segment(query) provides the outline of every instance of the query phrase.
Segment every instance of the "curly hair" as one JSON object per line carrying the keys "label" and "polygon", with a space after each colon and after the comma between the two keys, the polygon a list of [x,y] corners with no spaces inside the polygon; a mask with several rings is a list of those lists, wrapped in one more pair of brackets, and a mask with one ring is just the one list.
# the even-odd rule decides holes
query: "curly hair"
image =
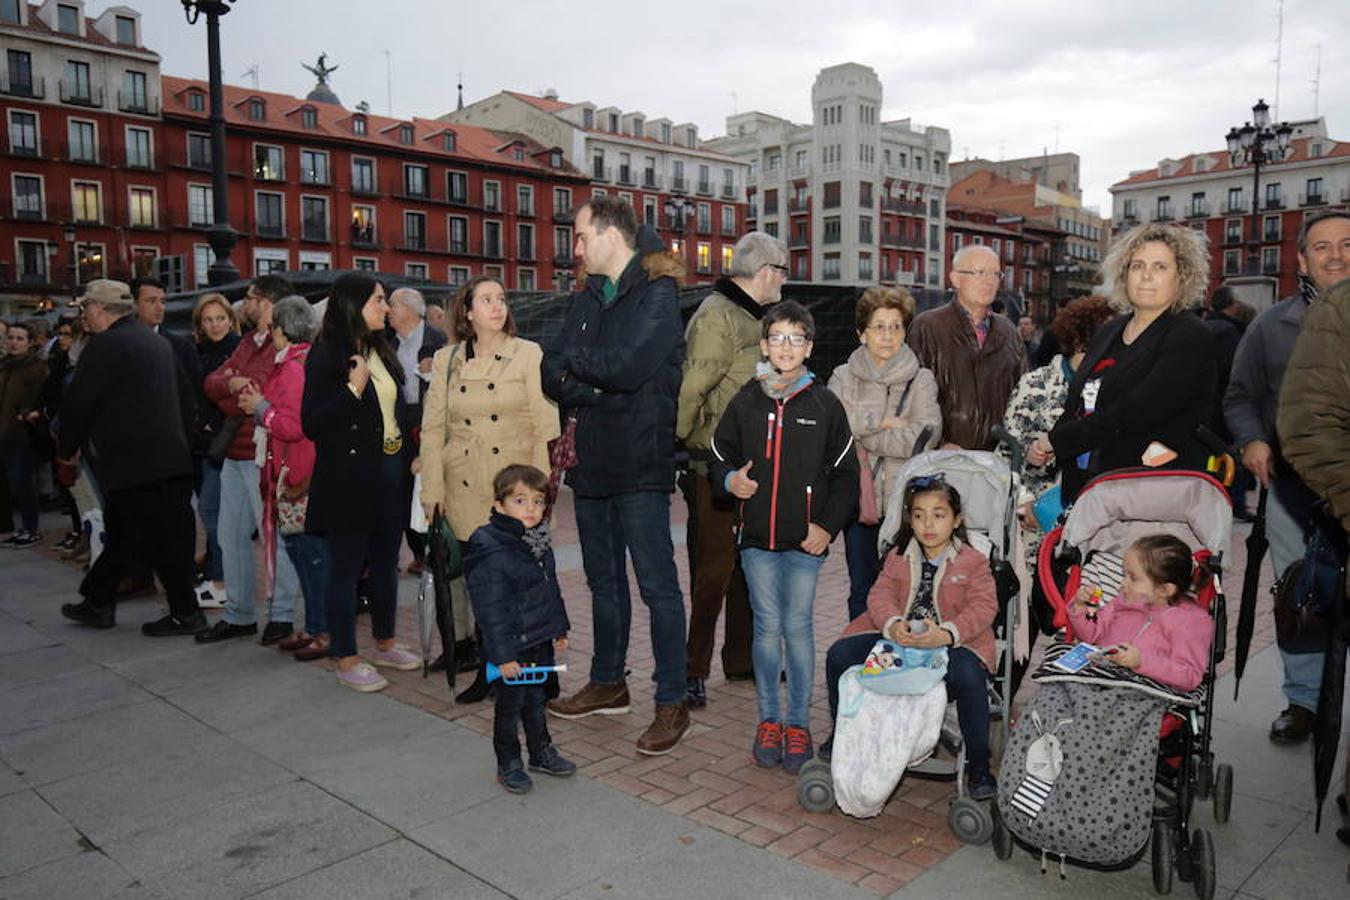
{"label": "curly hair", "polygon": [[1120,312],[1128,312],[1132,310],[1127,291],[1127,270],[1135,254],[1145,243],[1160,242],[1168,246],[1176,259],[1177,271],[1177,293],[1170,311],[1176,312],[1196,306],[1203,302],[1209,282],[1209,253],[1206,235],[1201,231],[1187,227],[1156,223],[1147,223],[1135,227],[1117,237],[1110,247],[1101,267],[1103,284],[1113,307]]}
{"label": "curly hair", "polygon": [[915,299],[904,287],[893,287],[875,286],[865,290],[856,304],[855,313],[855,329],[859,335],[867,328],[874,313],[881,309],[891,309],[900,312],[903,326],[907,332],[915,313]]}
{"label": "curly hair", "polygon": [[1107,297],[1096,295],[1076,298],[1058,311],[1050,326],[1050,330],[1058,340],[1061,351],[1066,357],[1086,349],[1100,326],[1116,315]]}

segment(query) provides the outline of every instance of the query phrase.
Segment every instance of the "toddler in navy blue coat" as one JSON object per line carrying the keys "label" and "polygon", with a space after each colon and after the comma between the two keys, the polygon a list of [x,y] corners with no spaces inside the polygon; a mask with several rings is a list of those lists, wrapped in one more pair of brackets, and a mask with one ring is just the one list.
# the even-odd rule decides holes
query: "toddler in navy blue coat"
{"label": "toddler in navy blue coat", "polygon": [[[468,592],[482,636],[484,659],[500,668],[503,678],[515,678],[523,665],[553,665],[555,651],[566,650],[569,622],[556,577],[555,562],[544,517],[547,475],[531,465],[510,465],[494,476],[494,506],[488,524],[476,529],[469,540],[465,566]],[[525,793],[533,784],[522,763],[518,735],[520,723],[524,725],[530,770],[556,776],[571,776],[577,767],[561,755],[551,741],[546,724],[546,685],[500,683],[496,687],[493,742],[498,764],[497,781],[511,793]]]}

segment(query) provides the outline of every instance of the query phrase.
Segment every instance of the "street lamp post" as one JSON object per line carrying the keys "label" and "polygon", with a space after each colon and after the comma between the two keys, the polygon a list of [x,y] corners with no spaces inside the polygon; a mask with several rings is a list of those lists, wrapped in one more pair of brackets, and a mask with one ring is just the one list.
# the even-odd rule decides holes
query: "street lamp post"
{"label": "street lamp post", "polygon": [[1259,250],[1261,239],[1259,210],[1261,169],[1263,165],[1282,161],[1288,154],[1293,127],[1286,122],[1271,123],[1268,106],[1262,98],[1252,108],[1253,119],[1240,127],[1230,128],[1226,140],[1231,166],[1249,165],[1253,166],[1253,200],[1251,214],[1251,231],[1248,247],[1246,274],[1253,277],[1260,274]]}
{"label": "street lamp post", "polygon": [[208,233],[208,242],[216,256],[208,271],[208,282],[214,286],[239,280],[239,271],[229,258],[239,235],[229,224],[228,185],[219,26],[221,16],[227,14],[235,0],[181,0],[188,23],[194,26],[203,13],[207,19],[209,81],[210,89],[210,122],[213,200],[213,223]]}
{"label": "street lamp post", "polygon": [[687,198],[680,196],[674,196],[665,201],[664,208],[671,230],[679,233],[683,248],[682,256],[688,257],[688,232],[690,220],[695,211],[696,206],[694,202]]}
{"label": "street lamp post", "polygon": [[72,295],[72,299],[77,299],[80,293],[79,274],[79,264],[76,228],[73,223],[66,225],[63,229],[63,237],[70,249],[70,279]]}

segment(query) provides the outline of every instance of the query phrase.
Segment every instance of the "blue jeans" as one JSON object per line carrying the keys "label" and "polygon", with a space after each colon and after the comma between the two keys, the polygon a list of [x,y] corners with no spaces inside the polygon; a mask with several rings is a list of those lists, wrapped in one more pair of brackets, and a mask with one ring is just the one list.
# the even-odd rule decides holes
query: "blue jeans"
{"label": "blue jeans", "polygon": [[198,513],[202,521],[206,537],[206,548],[205,577],[214,582],[224,582],[224,574],[220,543],[218,537],[218,524],[221,500],[221,468],[204,457],[198,460],[200,471],[198,493]]}
{"label": "blue jeans", "polygon": [[[1269,541],[1269,557],[1277,579],[1291,566],[1304,557],[1306,536],[1302,511],[1290,510],[1288,500],[1297,499],[1297,492],[1277,480],[1268,494],[1266,513],[1266,534]],[[1293,654],[1280,649],[1284,673],[1282,689],[1289,705],[1296,706],[1315,712],[1318,705],[1325,654],[1320,652]]]}
{"label": "blue jeans", "polygon": [[[770,720],[804,728],[809,727],[809,714],[815,659],[813,624],[813,607],[818,577],[824,558],[796,550],[774,551],[746,547],[741,549],[741,560],[749,591],[754,623],[752,652],[760,721]],[[780,716],[779,675],[784,669],[784,648],[786,652],[788,707],[786,719]]]}
{"label": "blue jeans", "polygon": [[679,705],[685,696],[685,610],[676,570],[670,528],[670,495],[651,490],[600,498],[576,497],[575,512],[585,574],[592,596],[594,651],[590,680],[604,685],[623,681],[631,624],[631,605],[625,553],[631,556],[642,600],[648,608],[657,687],[654,701],[660,706]]}
{"label": "blue jeans", "polygon": [[868,595],[881,569],[877,551],[880,525],[865,525],[855,520],[847,525],[844,530],[845,553],[850,583],[850,593],[848,599],[848,613],[850,622],[866,612]]}
{"label": "blue jeans", "polygon": [[[255,576],[253,534],[261,528],[262,507],[259,468],[253,461],[226,459],[221,470],[221,498],[218,529],[228,599],[223,614],[224,621],[234,625],[247,625],[255,623],[257,618],[254,595]],[[287,554],[277,554],[276,575],[269,621],[292,623],[300,582]]]}
{"label": "blue jeans", "polygon": [[327,634],[326,607],[329,562],[327,541],[322,535],[301,533],[281,536],[284,542],[286,551],[297,573],[304,600],[304,629],[307,634],[314,635]]}
{"label": "blue jeans", "polygon": [[[36,463],[23,426],[19,426],[17,434],[0,447],[0,460],[3,464],[4,475],[12,501],[20,516],[21,530],[36,532],[39,526],[39,501],[36,474]],[[0,523],[7,527],[10,523]]]}

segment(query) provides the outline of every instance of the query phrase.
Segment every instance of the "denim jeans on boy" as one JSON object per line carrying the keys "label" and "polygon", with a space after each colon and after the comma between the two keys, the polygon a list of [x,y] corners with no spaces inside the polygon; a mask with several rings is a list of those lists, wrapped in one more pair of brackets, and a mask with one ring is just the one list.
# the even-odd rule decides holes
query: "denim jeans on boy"
{"label": "denim jeans on boy", "polygon": [[301,533],[282,536],[286,551],[297,573],[304,600],[304,629],[307,634],[314,635],[327,634],[326,613],[329,562],[327,541],[322,535]]}
{"label": "denim jeans on boy", "polygon": [[[752,652],[760,721],[771,720],[794,726],[809,727],[809,713],[815,658],[813,623],[813,608],[818,575],[825,558],[796,550],[774,551],[746,547],[741,550],[742,567],[746,577],[753,614],[754,634]],[[782,716],[779,695],[779,673],[784,671],[784,650],[786,654],[788,705],[786,719]]]}
{"label": "denim jeans on boy", "polygon": [[206,536],[206,548],[205,577],[214,582],[224,582],[224,573],[221,549],[218,536],[218,526],[221,502],[221,467],[204,458],[199,458],[198,463],[200,468],[197,500],[198,510]]}
{"label": "denim jeans on boy", "polygon": [[[530,762],[538,762],[543,748],[551,742],[547,726],[546,703],[547,683],[511,685],[498,681],[495,692],[493,744],[499,768],[520,760],[520,746],[518,733],[523,723]],[[524,650],[517,661],[522,665],[554,665],[553,643],[545,642]]]}
{"label": "denim jeans on boy", "polygon": [[[258,466],[253,461],[226,459],[221,469],[221,499],[218,525],[228,600],[222,617],[231,625],[247,625],[255,623],[257,618],[254,596],[255,569],[252,536],[261,527],[262,507]],[[276,577],[269,619],[274,622],[293,622],[295,605],[299,589],[297,574],[287,554],[277,554]]]}
{"label": "denim jeans on boy", "polygon": [[877,551],[880,525],[866,525],[854,520],[844,528],[845,551],[850,584],[850,593],[848,599],[848,613],[850,621],[865,613],[867,606],[867,597],[881,569]]}
{"label": "denim jeans on boy", "polygon": [[653,678],[657,683],[655,703],[664,707],[679,704],[685,696],[685,644],[686,630],[685,609],[676,571],[670,528],[670,494],[653,491],[641,491],[600,498],[576,497],[575,512],[586,577],[592,596],[594,640],[595,649],[589,678],[595,683],[612,684],[623,680],[631,625],[631,605],[625,553],[631,556],[642,600],[648,608],[655,669]]}

